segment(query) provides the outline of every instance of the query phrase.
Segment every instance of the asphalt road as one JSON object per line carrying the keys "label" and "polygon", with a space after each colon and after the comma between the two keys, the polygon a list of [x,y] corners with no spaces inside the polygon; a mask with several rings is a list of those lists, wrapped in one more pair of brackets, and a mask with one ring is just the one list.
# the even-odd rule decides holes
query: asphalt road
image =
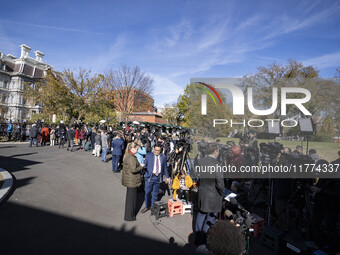
{"label": "asphalt road", "polygon": [[[176,215],[172,218],[163,218],[156,220],[149,212],[137,215],[137,222],[124,222],[123,218],[125,202],[126,188],[121,185],[121,174],[113,174],[111,163],[103,163],[100,158],[96,158],[89,152],[78,150],[71,152],[51,146],[29,148],[27,144],[0,144],[0,166],[14,175],[16,179],[15,184],[16,189],[8,201],[0,207],[0,254],[8,255],[13,254],[37,255],[44,254],[155,254],[192,254],[194,248],[192,244],[192,218],[191,214]],[[260,238],[251,241],[251,255],[264,254],[273,254],[270,250],[260,244]],[[144,209],[144,193],[140,191],[138,199],[139,207]],[[166,195],[161,199],[166,201],[170,197]]]}
{"label": "asphalt road", "polygon": [[[0,144],[0,166],[13,174],[16,179],[16,189],[7,202],[0,209],[0,254],[133,254],[137,253],[146,254],[190,254],[192,250],[188,244],[188,237],[192,230],[192,218],[190,214],[176,215],[172,218],[162,218],[157,221],[149,212],[137,215],[137,222],[124,222],[123,218],[125,202],[126,188],[121,185],[121,174],[112,173],[111,161],[103,163],[100,158],[95,158],[91,153],[80,150],[69,152],[56,146],[35,147],[29,148],[27,144],[14,145],[10,144]],[[139,193],[139,200],[140,206],[144,199],[144,193]]]}

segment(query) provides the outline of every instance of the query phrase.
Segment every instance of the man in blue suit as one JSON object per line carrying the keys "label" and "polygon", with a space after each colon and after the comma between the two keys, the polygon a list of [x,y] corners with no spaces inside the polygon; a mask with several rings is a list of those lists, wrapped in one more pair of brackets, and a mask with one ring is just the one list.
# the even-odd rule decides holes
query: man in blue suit
{"label": "man in blue suit", "polygon": [[112,141],[112,168],[113,172],[118,172],[118,164],[122,155],[123,155],[124,147],[124,141],[121,134],[118,134],[116,138]]}
{"label": "man in blue suit", "polygon": [[[166,182],[170,184],[169,172],[167,167],[166,156],[160,151],[162,150],[161,145],[155,144],[153,152],[147,154],[144,162],[146,170],[144,177],[145,177],[145,208],[140,213],[144,213],[151,209],[158,196],[160,184],[163,179],[163,174],[165,173],[167,179]],[[150,198],[151,195],[151,200]]]}

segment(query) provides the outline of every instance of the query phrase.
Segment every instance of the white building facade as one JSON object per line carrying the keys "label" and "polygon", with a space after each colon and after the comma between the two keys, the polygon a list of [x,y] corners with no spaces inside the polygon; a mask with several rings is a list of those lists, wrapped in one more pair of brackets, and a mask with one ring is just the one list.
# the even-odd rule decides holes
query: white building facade
{"label": "white building facade", "polygon": [[17,58],[11,54],[5,55],[0,51],[0,121],[8,121],[10,120],[14,122],[22,121],[26,119],[30,119],[34,113],[40,113],[42,108],[40,105],[29,105],[26,101],[23,93],[25,84],[29,84],[33,85],[40,80],[41,80],[48,70],[56,72],[53,67],[43,62],[43,53],[39,51],[35,51],[35,58],[31,58],[29,54],[31,50],[30,46],[24,45],[20,45],[21,49],[21,54],[20,58]]}

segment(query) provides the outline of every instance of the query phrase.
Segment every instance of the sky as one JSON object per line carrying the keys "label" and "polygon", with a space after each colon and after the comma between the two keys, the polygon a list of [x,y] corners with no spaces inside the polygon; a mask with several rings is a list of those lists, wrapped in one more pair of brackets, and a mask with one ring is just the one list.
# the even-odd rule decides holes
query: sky
{"label": "sky", "polygon": [[102,73],[111,68],[115,69],[124,64],[132,66],[137,65],[154,79],[154,96],[156,106],[176,102],[178,97],[190,82],[190,78],[205,77],[223,78],[228,77],[242,77],[243,75],[256,73],[258,67],[273,64],[287,64],[289,59],[294,59],[306,65],[311,65],[317,68],[323,78],[333,77],[340,64],[340,0],[309,0],[257,1],[253,0],[233,1],[196,0],[192,1],[163,0],[151,1],[146,0],[86,1],[44,1],[0,0],[0,52],[20,57],[20,44],[26,44],[32,48],[30,56],[34,58],[34,51],[39,50],[45,54],[44,60],[58,70],[83,68],[91,69],[93,73]]}

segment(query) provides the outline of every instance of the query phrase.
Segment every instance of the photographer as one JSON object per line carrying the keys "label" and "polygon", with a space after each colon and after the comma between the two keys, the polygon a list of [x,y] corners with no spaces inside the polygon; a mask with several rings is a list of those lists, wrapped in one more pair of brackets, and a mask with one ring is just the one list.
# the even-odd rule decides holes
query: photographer
{"label": "photographer", "polygon": [[245,149],[245,156],[247,164],[247,165],[251,165],[253,166],[258,165],[259,160],[259,156],[258,141],[255,137],[255,132],[253,131],[249,131],[248,135],[248,139],[244,145]]}
{"label": "photographer", "polygon": [[292,153],[293,156],[298,156],[303,155],[303,148],[302,147],[298,145],[297,147],[296,145],[296,151],[295,149]]}
{"label": "photographer", "polygon": [[183,170],[181,172],[177,174],[173,181],[172,187],[174,191],[173,196],[174,200],[178,194],[178,199],[181,199],[183,195],[184,195],[187,204],[189,204],[190,198],[190,190],[193,186],[193,182],[191,177]]}
{"label": "photographer", "polygon": [[[196,235],[195,238],[197,244],[202,244],[206,242],[206,235],[211,225],[213,225],[216,221],[218,212],[220,212],[222,208],[222,198],[224,191],[224,179],[223,172],[217,171],[213,173],[209,172],[201,173],[200,180],[198,195],[198,202],[199,212],[197,213],[197,217],[195,227],[195,231]],[[213,166],[220,165],[217,159],[219,155],[219,146],[215,143],[210,143],[207,147],[207,152],[208,156],[204,158],[198,160],[198,165],[206,168]]]}
{"label": "photographer", "polygon": [[320,158],[315,149],[310,149],[308,153],[309,157],[314,160],[315,164]]}
{"label": "photographer", "polygon": [[236,170],[240,170],[241,166],[244,166],[245,164],[245,160],[242,154],[241,148],[240,147],[235,145],[231,148],[232,152],[230,164],[232,166],[234,166],[238,169]]}

